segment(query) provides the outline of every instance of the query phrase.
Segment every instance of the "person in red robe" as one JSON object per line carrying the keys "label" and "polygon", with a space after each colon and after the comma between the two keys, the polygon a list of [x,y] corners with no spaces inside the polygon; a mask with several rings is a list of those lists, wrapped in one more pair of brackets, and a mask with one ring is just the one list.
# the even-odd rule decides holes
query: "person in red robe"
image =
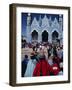
{"label": "person in red robe", "polygon": [[[33,76],[53,76],[54,74],[54,76],[59,74],[60,70],[58,63],[54,60],[53,59],[53,63],[54,64],[50,65],[45,58],[45,55],[41,55],[39,61],[37,63],[35,68],[33,72]],[[58,60],[58,58],[55,59]]]}
{"label": "person in red robe", "polygon": [[36,65],[35,70],[34,68],[33,76],[49,76],[51,71],[52,71],[52,68],[51,67],[46,60],[44,55],[39,57],[41,58],[40,59]]}
{"label": "person in red robe", "polygon": [[[51,69],[50,69],[51,70],[50,72],[51,72],[50,75],[58,75],[60,70],[60,67],[59,67],[59,58],[56,57],[54,60],[53,57],[50,53],[49,56],[48,56],[49,58],[48,58],[48,62],[50,65],[51,66]],[[58,61],[57,60],[58,60]],[[58,62],[58,63],[57,63]]]}

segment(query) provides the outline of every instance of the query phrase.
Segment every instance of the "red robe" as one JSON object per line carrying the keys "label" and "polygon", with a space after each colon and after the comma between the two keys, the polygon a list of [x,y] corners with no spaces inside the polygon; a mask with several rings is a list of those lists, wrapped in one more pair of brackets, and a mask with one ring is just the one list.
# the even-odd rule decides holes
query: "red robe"
{"label": "red robe", "polygon": [[35,70],[34,68],[33,76],[49,76],[50,75],[50,71],[52,71],[52,68],[51,67],[46,60],[40,60],[36,65]]}

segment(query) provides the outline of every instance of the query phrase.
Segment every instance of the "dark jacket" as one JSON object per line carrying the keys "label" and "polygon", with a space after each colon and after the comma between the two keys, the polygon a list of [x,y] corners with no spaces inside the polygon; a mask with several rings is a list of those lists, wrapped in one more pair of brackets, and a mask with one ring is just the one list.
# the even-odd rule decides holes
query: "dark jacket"
{"label": "dark jacket", "polygon": [[21,76],[24,77],[24,76],[27,66],[29,59],[25,58],[22,62],[22,72]]}

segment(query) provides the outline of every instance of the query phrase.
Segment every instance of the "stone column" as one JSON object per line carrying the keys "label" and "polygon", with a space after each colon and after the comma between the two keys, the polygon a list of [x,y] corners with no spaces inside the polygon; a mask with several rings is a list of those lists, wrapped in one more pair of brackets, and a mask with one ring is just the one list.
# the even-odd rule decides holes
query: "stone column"
{"label": "stone column", "polygon": [[42,38],[41,33],[38,33],[38,42],[41,42],[42,40]]}
{"label": "stone column", "polygon": [[52,43],[52,35],[53,34],[49,33],[48,38],[48,42],[51,43]]}
{"label": "stone column", "polygon": [[31,38],[30,34],[31,28],[31,15],[32,14],[28,13],[27,20],[27,25],[26,30],[27,38],[27,42],[31,42]]}
{"label": "stone column", "polygon": [[63,32],[61,32],[59,36],[60,40],[60,45],[63,45]]}
{"label": "stone column", "polygon": [[27,26],[27,42],[31,42],[31,38],[30,31],[30,26]]}

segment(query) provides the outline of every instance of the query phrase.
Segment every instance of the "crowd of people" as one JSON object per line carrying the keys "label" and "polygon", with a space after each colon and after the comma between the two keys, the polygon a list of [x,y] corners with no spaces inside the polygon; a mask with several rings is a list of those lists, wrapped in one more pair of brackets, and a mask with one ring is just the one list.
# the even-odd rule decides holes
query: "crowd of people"
{"label": "crowd of people", "polygon": [[43,43],[29,44],[31,43],[27,44],[26,43],[26,47],[24,44],[24,48],[27,47],[32,48],[32,51],[29,59],[28,55],[26,55],[24,56],[24,60],[22,60],[22,71],[21,76],[23,77],[27,77],[42,76],[50,76],[55,75],[53,76],[58,75],[63,75],[63,45],[59,45],[47,43],[45,43],[41,42]]}

